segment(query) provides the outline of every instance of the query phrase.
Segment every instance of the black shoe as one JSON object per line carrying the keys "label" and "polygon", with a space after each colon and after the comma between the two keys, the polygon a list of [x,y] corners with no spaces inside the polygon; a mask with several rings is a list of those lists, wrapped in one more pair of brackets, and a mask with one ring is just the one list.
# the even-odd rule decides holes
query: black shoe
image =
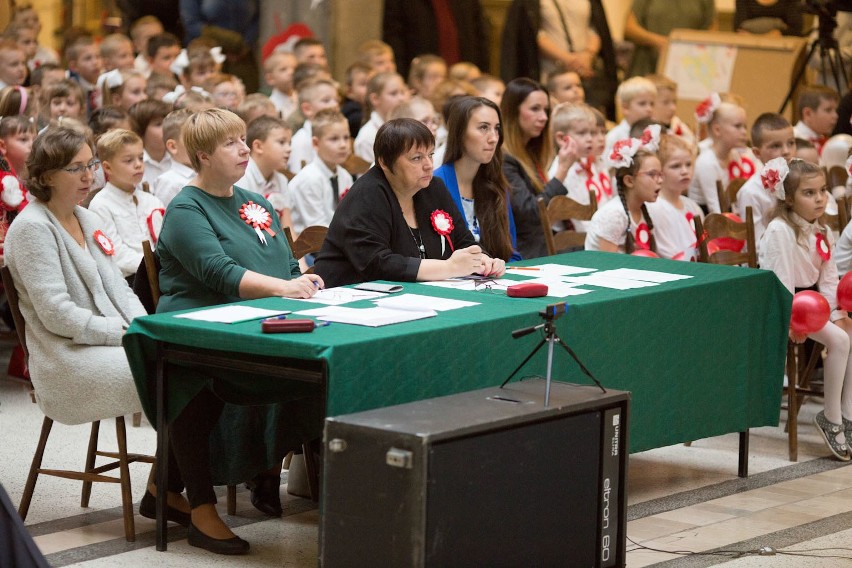
{"label": "black shoe", "polygon": [[267,516],[278,517],[282,516],[282,508],[280,498],[280,477],[277,475],[259,474],[245,484],[251,491],[251,501],[252,505]]}
{"label": "black shoe", "polygon": [[[139,514],[144,517],[151,519],[156,519],[156,497],[148,491],[146,491],[139,505]],[[190,513],[184,512],[167,505],[166,508],[166,516],[167,520],[178,524],[185,527],[189,527],[191,518]]]}
{"label": "black shoe", "polygon": [[188,545],[204,549],[217,554],[230,555],[239,555],[246,554],[249,550],[250,546],[248,542],[236,536],[228,539],[216,539],[205,534],[193,525],[190,523],[187,535]]}

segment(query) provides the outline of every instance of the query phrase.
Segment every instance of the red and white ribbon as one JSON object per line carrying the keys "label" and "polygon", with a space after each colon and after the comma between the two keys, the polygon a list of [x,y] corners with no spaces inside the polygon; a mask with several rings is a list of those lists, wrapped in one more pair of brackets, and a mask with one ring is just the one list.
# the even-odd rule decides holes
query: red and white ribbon
{"label": "red and white ribbon", "polygon": [[449,244],[451,252],[454,252],[454,247],[450,237],[450,235],[454,227],[452,217],[444,211],[439,209],[432,212],[431,217],[431,223],[433,228],[441,237],[441,255],[443,258],[445,251],[445,239]]}
{"label": "red and white ribbon", "polygon": [[647,224],[643,222],[638,225],[635,232],[635,240],[638,247],[646,250],[650,250],[650,230]]}
{"label": "red and white ribbon", "polygon": [[596,198],[597,202],[600,202],[603,196],[603,190],[593,177],[586,180],[585,185],[587,191],[594,191]]}
{"label": "red and white ribbon", "polygon": [[730,179],[739,179],[737,178],[748,179],[755,173],[755,165],[748,157],[741,157],[739,161],[731,161],[728,165],[728,170]]}
{"label": "red and white ribbon", "polygon": [[156,245],[160,233],[162,228],[164,214],[165,212],[163,208],[154,208],[147,218],[147,225],[151,239],[152,244]]}
{"label": "red and white ribbon", "polygon": [[609,176],[604,172],[602,172],[598,175],[599,183],[604,192],[608,197],[612,197],[613,191],[612,184]]}
{"label": "red and white ribbon", "polygon": [[268,211],[262,206],[251,201],[249,201],[240,207],[239,214],[246,224],[253,228],[258,236],[261,243],[267,245],[267,241],[263,231],[265,231],[273,238],[276,233],[269,228],[272,223],[272,217]]}
{"label": "red and white ribbon", "polygon": [[106,255],[111,256],[115,254],[115,248],[113,242],[100,230],[96,230],[93,234],[93,238],[98,244]]}
{"label": "red and white ribbon", "polygon": [[821,233],[816,233],[816,249],[818,254],[824,261],[828,261],[831,257],[831,252],[829,244],[825,236]]}

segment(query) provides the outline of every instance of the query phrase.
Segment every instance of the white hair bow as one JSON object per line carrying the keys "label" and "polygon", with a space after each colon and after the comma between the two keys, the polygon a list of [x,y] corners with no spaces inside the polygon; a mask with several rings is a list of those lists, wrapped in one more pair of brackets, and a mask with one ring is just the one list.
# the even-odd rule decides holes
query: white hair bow
{"label": "white hair bow", "polygon": [[642,147],[642,143],[639,139],[633,138],[628,138],[617,141],[613,146],[611,153],[606,157],[605,162],[609,168],[617,169],[630,166],[633,162],[633,158],[637,151]]}
{"label": "white hair bow", "polygon": [[170,66],[170,71],[179,76],[183,74],[184,71],[189,64],[189,58],[186,49],[182,49],[178,55],[174,60]]}
{"label": "white hair bow", "polygon": [[215,46],[210,49],[210,54],[217,65],[221,65],[226,61],[226,57],[223,53],[221,46]]}
{"label": "white hair bow", "polygon": [[695,113],[695,117],[698,122],[703,124],[711,121],[715,112],[721,104],[721,99],[718,93],[714,92],[704,100],[696,107]]}
{"label": "white hair bow", "polygon": [[114,69],[100,75],[96,83],[97,90],[102,90],[104,85],[111,89],[115,88],[123,84],[123,77],[119,69]]}
{"label": "white hair bow", "polygon": [[766,162],[761,171],[760,177],[763,187],[768,191],[776,196],[776,198],[783,201],[785,197],[784,181],[789,173],[789,168],[785,157],[777,157]]}

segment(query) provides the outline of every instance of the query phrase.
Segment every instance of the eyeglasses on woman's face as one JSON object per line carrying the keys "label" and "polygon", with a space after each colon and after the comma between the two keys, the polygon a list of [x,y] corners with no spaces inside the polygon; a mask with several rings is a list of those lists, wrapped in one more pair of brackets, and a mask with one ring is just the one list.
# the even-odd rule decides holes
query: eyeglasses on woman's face
{"label": "eyeglasses on woman's face", "polygon": [[86,171],[93,172],[97,171],[100,167],[101,161],[97,159],[93,159],[86,164],[78,164],[66,167],[61,169],[66,172],[73,175],[82,175]]}

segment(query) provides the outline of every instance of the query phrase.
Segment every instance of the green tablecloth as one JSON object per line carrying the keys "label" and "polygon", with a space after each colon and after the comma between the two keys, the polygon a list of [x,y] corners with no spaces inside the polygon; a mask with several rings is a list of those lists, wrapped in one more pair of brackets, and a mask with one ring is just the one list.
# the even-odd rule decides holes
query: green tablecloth
{"label": "green tablecloth", "polygon": [[[524,263],[552,262],[601,269],[627,267],[686,274],[694,278],[626,291],[599,288],[589,294],[567,298],[568,313],[558,320],[558,333],[605,386],[633,392],[630,439],[632,452],[778,423],[791,296],[771,272],[735,267],[705,265],[593,252],[579,252]],[[259,321],[231,324],[204,323],[162,314],[135,319],[123,340],[147,416],[154,421],[155,402],[153,389],[156,341],[243,353],[327,361],[327,414],[331,416],[499,385],[541,339],[537,333],[513,340],[510,331],[539,323],[538,310],[559,300],[551,298],[519,299],[488,291],[470,292],[406,283],[404,292],[482,302],[476,306],[439,313],[437,317],[378,328],[333,324],[309,334],[261,334]],[[237,391],[258,394],[259,400],[269,401],[275,391],[286,390],[292,386],[235,373],[224,378]],[[589,383],[573,361],[557,346],[553,378],[570,382]],[[199,387],[198,380],[170,381],[170,415],[174,415]],[[304,310],[317,305],[269,297],[244,303],[274,309]],[[542,348],[517,376],[544,375],[547,349]],[[372,304],[366,301],[349,305],[364,308]]]}

